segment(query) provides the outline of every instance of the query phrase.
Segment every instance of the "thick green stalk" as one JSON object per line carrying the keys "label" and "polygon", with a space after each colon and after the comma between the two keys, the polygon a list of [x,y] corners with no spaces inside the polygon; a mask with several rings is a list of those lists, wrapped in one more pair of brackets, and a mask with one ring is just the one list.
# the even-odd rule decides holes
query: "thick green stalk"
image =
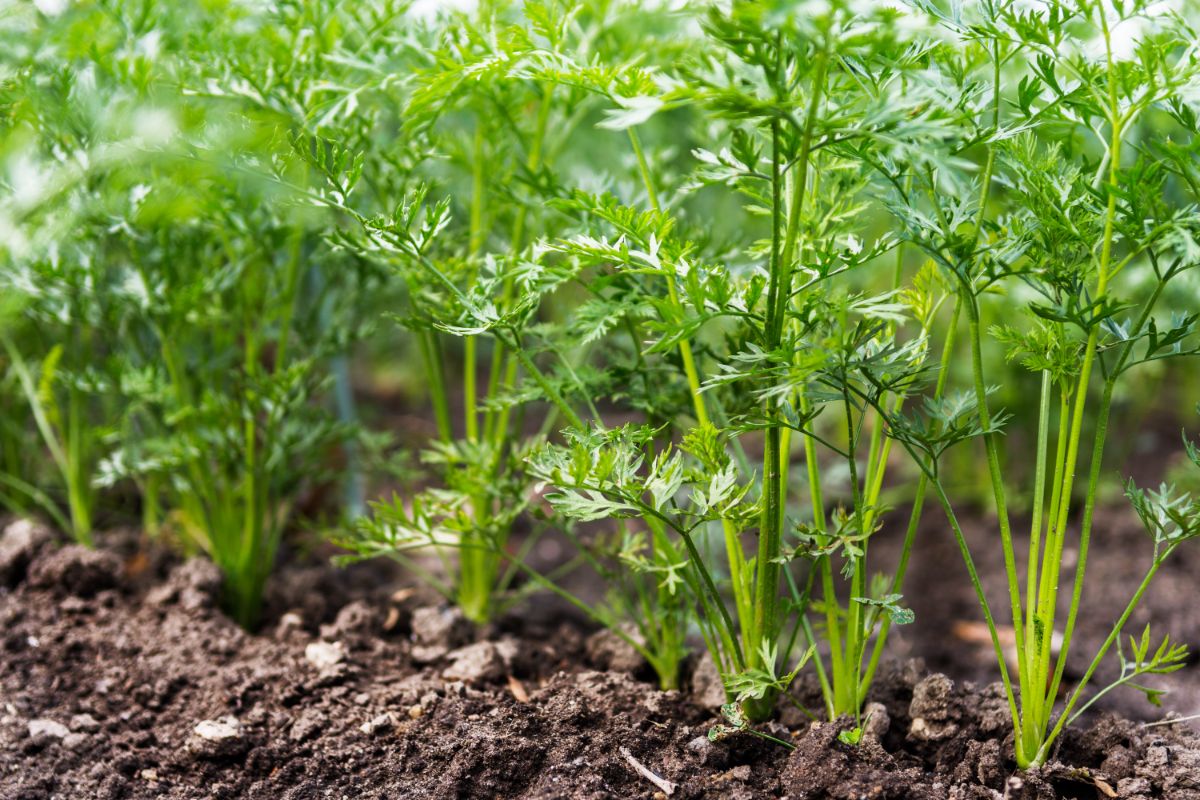
{"label": "thick green stalk", "polygon": [[[1000,531],[1017,653],[1022,654],[1025,650],[1022,605],[1010,522],[1007,509],[1006,490],[999,460],[998,447],[995,440],[996,434],[992,429],[992,421],[987,402],[987,391],[984,381],[981,348],[981,332],[978,303],[972,289],[964,286],[964,290],[972,293],[964,300],[968,314],[968,332],[971,351],[973,380],[977,406],[977,411],[981,427],[986,432],[983,436]],[[1018,724],[1018,717],[1014,717],[1014,724]],[[1019,661],[1024,665],[1024,659],[1019,657]]]}
{"label": "thick green stalk", "polygon": [[92,546],[92,532],[90,478],[86,462],[84,439],[84,428],[87,423],[84,418],[83,393],[77,388],[73,386],[68,389],[67,448],[68,473],[67,478],[68,497],[74,539],[86,546]]}
{"label": "thick green stalk", "polygon": [[[833,694],[827,694],[832,716],[836,716],[839,705],[836,698],[839,684],[836,677],[844,672],[844,658],[842,646],[842,634],[839,622],[838,605],[831,556],[823,556],[816,567],[820,576],[827,635],[830,648],[830,674],[833,678]],[[812,436],[803,436],[803,442],[809,491],[815,530],[820,534],[824,534],[827,528],[816,445]],[[807,416],[811,411],[811,403],[802,390],[797,397],[801,416]]]}
{"label": "thick green stalk", "polygon": [[[492,614],[492,596],[496,582],[497,559],[485,547],[460,547],[457,593],[457,602],[466,617],[479,624],[485,623]],[[474,266],[483,246],[483,209],[485,186],[485,174],[483,153],[485,141],[482,120],[477,119],[472,152],[472,190],[469,219],[467,259]],[[476,378],[477,370],[477,336],[467,336],[464,341],[463,386],[464,416],[464,431],[467,441],[474,443],[479,437]],[[479,491],[472,498],[475,525],[482,527],[489,525],[491,508],[485,491]],[[472,274],[470,284],[474,283],[476,275]]]}
{"label": "thick green stalk", "polygon": [[824,94],[828,64],[828,52],[822,51],[817,57],[816,72],[813,81],[813,87],[795,167],[796,172],[792,182],[792,198],[788,208],[788,217],[785,239],[779,261],[775,266],[780,273],[775,294],[775,307],[769,314],[768,339],[778,345],[786,316],[786,309],[791,299],[792,278],[799,232],[810,168],[811,150],[818,110]]}
{"label": "thick green stalk", "polygon": [[[1052,492],[1044,542],[1041,546],[1041,573],[1038,577],[1038,589],[1027,598],[1035,620],[1029,623],[1029,630],[1035,630],[1034,626],[1040,624],[1037,609],[1044,608],[1048,602],[1058,602],[1049,600],[1054,584],[1050,567],[1053,563],[1053,554],[1062,546],[1058,538],[1058,517],[1061,505],[1060,500],[1064,488],[1058,477],[1064,473],[1071,430],[1070,419],[1073,393],[1079,389],[1064,379],[1060,392],[1059,433],[1054,465]],[[1042,702],[1046,699],[1038,692],[1028,698],[1025,725],[1033,724],[1040,737],[1046,729],[1053,700]],[[1052,630],[1050,638],[1037,637],[1037,646],[1032,648],[1033,658],[1028,662],[1032,668],[1043,663],[1043,645],[1048,652],[1053,636]]]}
{"label": "thick green stalk", "polygon": [[[1069,516],[1070,501],[1075,480],[1079,449],[1086,412],[1086,404],[1091,371],[1097,350],[1098,340],[1098,327],[1094,327],[1089,334],[1079,375],[1076,380],[1075,396],[1066,456],[1061,474],[1055,476],[1060,484],[1060,504],[1057,514],[1057,524],[1044,568],[1047,573],[1049,591],[1038,600],[1037,628],[1033,632],[1040,637],[1039,651],[1043,654],[1034,677],[1045,676],[1050,658],[1050,645],[1057,608],[1061,562]],[[1104,273],[1102,268],[1101,276],[1102,280],[1097,297],[1103,296],[1103,283]],[[1039,681],[1038,686],[1046,685]]]}
{"label": "thick green stalk", "polygon": [[747,660],[756,666],[760,666],[760,654],[756,651],[749,651],[750,647],[770,640],[774,633],[777,617],[777,599],[779,583],[779,565],[773,561],[780,551],[782,534],[780,520],[783,500],[780,463],[781,455],[781,433],[778,425],[767,428],[765,438],[763,484],[765,489],[758,550],[756,559],[755,602],[755,622],[751,641],[745,644]]}
{"label": "thick green stalk", "polygon": [[[1036,626],[1037,605],[1033,600],[1038,580],[1040,545],[1046,478],[1046,467],[1053,382],[1053,377],[1048,370],[1043,369],[1039,405],[1039,422],[1036,449],[1036,459],[1030,540],[1026,576],[1027,617],[1025,623],[1027,632],[1033,631],[1034,635],[1025,637],[1025,651],[1018,655],[1025,663],[1025,672],[1029,672],[1031,665],[1038,663],[1047,638]],[[1025,731],[1023,739],[1029,741],[1035,737],[1034,729],[1039,715],[1036,706],[1037,698],[1023,697],[1024,713],[1021,723]]]}
{"label": "thick green stalk", "polygon": [[[476,125],[473,147],[472,176],[472,192],[469,221],[468,258],[473,260],[478,257],[483,245],[483,212],[485,185],[484,153],[484,126],[479,119]],[[464,342],[464,403],[465,433],[468,440],[474,443],[478,438],[478,423],[476,377],[477,365],[477,341],[475,336],[467,336]]]}
{"label": "thick green stalk", "polygon": [[[1061,489],[1053,549],[1048,554],[1049,591],[1040,604],[1037,623],[1042,638],[1041,654],[1036,671],[1030,678],[1037,681],[1036,686],[1058,689],[1050,674],[1051,648],[1050,643],[1056,618],[1062,555],[1068,518],[1071,490],[1074,485],[1091,371],[1098,352],[1099,325],[1094,325],[1089,332],[1078,377],[1066,459],[1062,473],[1058,477]],[[1109,192],[1093,303],[1106,297],[1116,220],[1116,190],[1120,176],[1123,129],[1114,76],[1110,72],[1108,84],[1111,137],[1109,145]],[[1097,436],[1093,451],[1093,457],[1101,456],[1106,435],[1108,410],[1106,401],[1111,399],[1111,380],[1106,382],[1102,411],[1103,419],[1097,419]],[[1033,707],[1040,730],[1048,719],[1054,696],[1045,694]],[[1081,556],[1077,571],[1071,612],[1077,610],[1085,561]],[[1108,65],[1112,68],[1110,36],[1104,12],[1101,8],[1100,19],[1108,52]],[[1038,745],[1032,757],[1036,761],[1045,749],[1045,743],[1026,741],[1027,748]],[[1089,479],[1089,490],[1084,506],[1094,506],[1095,488]],[[1090,535],[1090,524],[1088,534],[1081,533],[1081,553],[1086,549],[1085,539]],[[1093,459],[1092,472],[1099,469],[1098,458]],[[1056,731],[1064,724],[1067,713],[1063,713]],[[1030,753],[1018,754],[1018,762]],[[1065,653],[1060,653],[1060,662],[1065,663]]]}
{"label": "thick green stalk", "polygon": [[[864,545],[859,554],[851,558],[852,570],[850,598],[847,609],[844,674],[840,678],[845,688],[841,694],[844,705],[839,712],[857,716],[861,705],[859,694],[862,665],[861,657],[865,641],[864,607],[862,603],[854,601],[853,597],[864,597],[868,595]],[[864,505],[859,479],[855,454],[858,444],[853,409],[848,392],[843,392],[843,402],[847,432],[847,461],[856,525],[860,536],[866,536]]]}
{"label": "thick green stalk", "polygon": [[[1059,423],[1058,428],[1057,445],[1052,475],[1056,476],[1062,474],[1067,452],[1067,442],[1070,433],[1069,426],[1071,407],[1071,401],[1073,388],[1068,380],[1062,380],[1059,389],[1060,399],[1058,417]],[[1052,480],[1052,491],[1045,528],[1047,536],[1044,547],[1050,547],[1050,534],[1056,530],[1062,485],[1057,480]]]}
{"label": "thick green stalk", "polygon": [[416,334],[429,383],[429,393],[435,416],[435,422],[439,439],[444,442],[449,442],[453,439],[448,396],[446,391],[440,340],[436,332],[424,327]]}
{"label": "thick green stalk", "polygon": [[[769,305],[765,333],[765,348],[771,352],[780,346],[787,305],[790,300],[795,253],[810,167],[811,147],[818,109],[824,91],[828,54],[823,50],[819,55],[792,185],[792,197],[786,226],[780,226],[780,194],[779,155],[781,147],[779,120],[772,121],[772,140],[775,166],[772,178],[774,204],[771,265],[768,298]],[[759,645],[772,639],[776,630],[780,567],[776,561],[781,547],[784,493],[780,428],[777,424],[767,428],[763,467],[764,498],[756,562],[754,602],[754,621],[752,640],[745,644],[748,663],[773,669],[775,665],[759,665]],[[756,713],[769,713],[769,709],[756,709]],[[768,416],[775,412],[768,408]],[[782,234],[782,250],[779,240]]]}
{"label": "thick green stalk", "polygon": [[[1050,707],[1061,683],[1080,605],[1090,545],[1090,539],[1113,395],[1116,381],[1124,369],[1133,347],[1133,339],[1123,346],[1116,363],[1105,382],[1097,415],[1096,430],[1094,436],[1084,510],[1081,526],[1079,551],[1073,583],[1071,600],[1065,625],[1063,639],[1054,673],[1047,691],[1048,702],[1043,714],[1042,731],[1048,724]],[[1160,280],[1151,296],[1144,305],[1133,330],[1140,331],[1145,325],[1165,288],[1166,280]]]}

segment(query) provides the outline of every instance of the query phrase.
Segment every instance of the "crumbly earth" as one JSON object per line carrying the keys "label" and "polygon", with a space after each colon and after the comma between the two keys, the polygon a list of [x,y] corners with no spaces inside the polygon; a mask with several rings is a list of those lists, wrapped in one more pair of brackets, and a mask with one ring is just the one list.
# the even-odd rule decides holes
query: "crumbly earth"
{"label": "crumbly earth", "polygon": [[[926,671],[920,659],[888,664],[877,682],[866,736],[856,747],[838,741],[845,724],[811,724],[789,705],[769,731],[796,744],[794,750],[743,734],[710,743],[706,733],[717,721],[700,674],[694,692],[658,692],[629,653],[544,604],[479,632],[377,564],[336,571],[321,564],[284,568],[269,600],[264,630],[247,635],[217,609],[218,575],[203,561],[176,562],[139,546],[135,535],[111,534],[97,553],[58,544],[40,527],[18,520],[0,539],[0,800],[63,798],[651,798],[775,798],[1105,798],[1200,800],[1200,737],[1184,723],[1148,727],[1118,716],[1101,716],[1066,736],[1054,762],[1037,772],[1016,773],[1000,690]],[[1197,670],[1191,666],[1175,677],[1195,684]]]}

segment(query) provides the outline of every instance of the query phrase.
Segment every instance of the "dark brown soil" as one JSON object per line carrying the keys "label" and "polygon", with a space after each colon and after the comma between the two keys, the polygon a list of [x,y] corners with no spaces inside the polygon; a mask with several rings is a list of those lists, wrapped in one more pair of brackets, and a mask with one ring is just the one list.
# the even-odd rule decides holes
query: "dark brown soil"
{"label": "dark brown soil", "polygon": [[[839,742],[839,724],[810,724],[796,712],[785,713],[771,731],[796,743],[795,752],[757,738],[738,735],[712,744],[705,735],[717,718],[691,694],[656,691],[631,659],[543,603],[488,630],[476,631],[378,564],[337,571],[323,565],[287,567],[273,588],[265,631],[246,635],[214,606],[219,580],[205,562],[176,563],[139,548],[136,536],[113,534],[96,553],[53,543],[42,529],[18,521],[0,539],[0,800],[66,798],[644,798],[665,796],[633,763],[676,785],[672,798],[996,798],[1108,797],[1200,800],[1200,738],[1185,723],[1148,727],[1128,719],[1102,716],[1066,736],[1053,764],[1035,773],[1015,774],[1002,697],[990,682],[989,662],[953,632],[955,623],[979,619],[972,599],[943,594],[962,571],[932,523],[911,587],[938,587],[937,598],[909,591],[919,619],[897,643],[951,677],[929,672],[920,660],[888,663],[877,683],[869,733],[857,747]],[[1179,560],[1168,570],[1147,611],[1186,640],[1197,641],[1195,561]],[[1127,595],[1135,564],[1125,562],[1130,527],[1107,524],[1097,548],[1097,574],[1115,596],[1095,609],[1101,618]],[[1197,669],[1193,665],[1171,677],[1180,692],[1165,699],[1167,709],[1195,713]],[[1095,633],[1090,623],[1081,634],[1081,650]],[[987,525],[975,524],[975,536],[988,537]]]}

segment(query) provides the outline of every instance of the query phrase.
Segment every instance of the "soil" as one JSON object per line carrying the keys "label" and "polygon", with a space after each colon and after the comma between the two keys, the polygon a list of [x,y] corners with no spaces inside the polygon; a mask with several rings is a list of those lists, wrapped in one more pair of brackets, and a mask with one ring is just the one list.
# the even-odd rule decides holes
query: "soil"
{"label": "soil", "polygon": [[[1064,738],[1050,766],[1023,774],[1015,771],[1003,700],[990,656],[962,627],[980,617],[950,540],[932,513],[909,587],[938,586],[937,597],[909,588],[919,622],[900,631],[894,650],[906,658],[886,663],[875,686],[867,733],[856,747],[838,740],[845,723],[813,724],[789,706],[766,731],[794,743],[795,751],[742,733],[712,743],[706,733],[718,720],[699,668],[692,691],[658,692],[635,657],[543,599],[480,631],[381,563],[334,570],[321,560],[286,565],[272,587],[263,631],[245,634],[216,607],[219,578],[204,561],[179,562],[126,531],[110,532],[95,552],[58,544],[44,528],[22,520],[7,525],[0,539],[0,800],[60,798],[629,798],[744,798],[1162,798],[1200,800],[1200,736],[1185,722],[1147,727],[1135,717],[1146,712],[1122,694]],[[1111,620],[1141,573],[1125,553],[1142,552],[1141,533],[1122,515],[1106,515],[1098,527],[1093,583],[1101,588],[1091,612]],[[1196,554],[1185,553],[1167,568],[1143,612],[1184,641],[1200,642]],[[1175,690],[1155,712],[1198,713],[1196,665],[1168,677]],[[1092,649],[1108,631],[1088,621],[1079,632],[1079,650]],[[969,527],[982,555],[991,526],[978,520]],[[996,589],[997,563],[980,558],[991,591]],[[802,702],[812,687],[807,678],[796,687]]]}

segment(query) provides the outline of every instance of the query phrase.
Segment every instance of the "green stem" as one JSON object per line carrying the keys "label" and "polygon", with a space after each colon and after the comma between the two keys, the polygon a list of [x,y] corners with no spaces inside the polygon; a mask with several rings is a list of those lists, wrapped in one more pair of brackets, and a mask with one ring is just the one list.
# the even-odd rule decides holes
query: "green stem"
{"label": "green stem", "polygon": [[[1082,596],[1083,584],[1089,553],[1096,498],[1098,489],[1115,382],[1124,369],[1133,350],[1134,339],[1130,339],[1123,347],[1111,373],[1105,383],[1097,413],[1096,431],[1094,436],[1084,512],[1081,524],[1079,552],[1073,583],[1071,601],[1064,630],[1063,640],[1053,676],[1047,692],[1048,699],[1056,697],[1064,672]],[[1151,296],[1144,305],[1133,329],[1135,333],[1144,328],[1165,287],[1167,280],[1160,280]],[[1043,729],[1048,720],[1043,719]]]}
{"label": "green stem", "polygon": [[1074,719],[1071,713],[1099,665],[1120,634],[1126,622],[1138,605],[1161,565],[1170,552],[1157,559],[1146,573],[1141,583],[1069,698],[1054,727],[1028,762],[1022,765],[1022,754],[1018,751],[1018,766],[1024,768],[1043,764],[1053,743],[1061,733],[1065,726]]}
{"label": "green stem", "polygon": [[559,409],[571,426],[581,430],[585,427],[585,423],[574,411],[556,389],[536,366],[515,339],[504,344],[517,355],[516,357],[554,405]]}
{"label": "green stem", "polygon": [[78,388],[71,386],[68,390],[67,444],[68,464],[68,497],[74,538],[80,543],[89,547],[93,545],[92,532],[90,479],[86,458],[84,440],[84,429],[87,423],[84,417],[83,394]]}
{"label": "green stem", "polygon": [[837,713],[835,706],[834,691],[829,681],[820,653],[816,651],[816,637],[806,614],[801,614],[801,621],[809,646],[814,652],[814,662],[826,709],[827,718],[831,721],[836,719]]}
{"label": "green stem", "polygon": [[[237,561],[238,566],[232,581],[235,600],[235,612],[239,623],[248,627],[253,621],[254,589],[250,575],[260,544],[263,521],[258,501],[259,497],[258,473],[259,469],[257,452],[258,438],[257,415],[252,407],[243,410],[245,417],[243,424],[243,461],[242,534]],[[244,348],[244,359],[243,368],[245,376],[253,375],[257,369],[258,353],[256,332],[248,314],[243,326]]]}
{"label": "green stem", "polygon": [[[1076,391],[1066,458],[1060,478],[1060,500],[1053,546],[1046,567],[1050,588],[1039,611],[1039,624],[1046,641],[1034,678],[1037,687],[1047,686],[1047,694],[1041,702],[1034,701],[1039,723],[1047,719],[1054,697],[1049,690],[1057,691],[1058,682],[1050,677],[1050,645],[1057,609],[1062,555],[1072,490],[1074,484],[1091,372],[1098,351],[1099,327],[1097,323],[1090,329],[1076,383]],[[1105,16],[1101,10],[1100,18],[1106,44],[1110,73],[1108,82],[1111,135],[1109,146],[1109,191],[1093,302],[1102,302],[1107,292],[1116,220],[1116,193],[1120,177],[1123,128],[1112,67],[1111,40]],[[1090,533],[1091,509],[1095,502],[1096,485],[1089,479],[1089,490],[1085,500],[1085,513],[1088,517],[1088,530],[1081,533],[1080,553],[1072,595],[1072,606],[1068,613],[1073,621],[1080,599]],[[1098,474],[1107,428],[1107,422],[1113,382],[1106,380],[1097,427],[1090,472]],[[1066,662],[1066,641],[1053,674],[1060,677],[1060,666]],[[1037,753],[1042,754],[1046,744],[1039,742]],[[1065,714],[1056,730],[1065,722]]]}
{"label": "green stem", "polygon": [[417,338],[429,383],[428,387],[434,411],[438,437],[443,442],[450,442],[453,438],[450,415],[449,401],[445,384],[440,338],[435,331],[424,327],[418,333]]}
{"label": "green stem", "polygon": [[301,255],[303,234],[298,228],[292,233],[289,251],[289,257],[285,279],[283,310],[277,340],[274,368],[275,375],[285,366],[288,346],[299,294],[299,281],[302,263]]}
{"label": "green stem", "polygon": [[[968,315],[968,332],[971,351],[973,381],[980,427],[985,431],[983,437],[1000,531],[1017,653],[1023,653],[1025,647],[1022,605],[1011,529],[1007,506],[1006,491],[999,459],[998,447],[987,400],[987,391],[984,381],[981,348],[981,329],[977,299],[970,287],[963,287],[970,295],[964,299]],[[1014,716],[1014,725],[1019,717]]]}
{"label": "green stem", "polygon": [[[484,152],[484,127],[481,121],[477,121],[473,146],[472,173],[472,191],[469,222],[468,245],[468,258],[473,261],[477,259],[482,248],[484,232],[483,225],[483,212],[485,187]],[[478,425],[476,375],[477,367],[477,336],[466,336],[464,343],[464,403],[465,435],[469,441],[474,442],[478,440]]]}
{"label": "green stem", "polygon": [[[864,642],[864,605],[852,598],[867,596],[866,571],[864,552],[861,548],[860,553],[851,558],[851,586],[847,609],[847,621],[845,635],[845,660],[843,674],[834,676],[836,682],[840,682],[844,688],[838,692],[843,702],[839,712],[857,716],[860,707],[859,682],[861,675],[861,652]],[[848,392],[843,392],[843,403],[847,433],[847,465],[857,530],[864,543],[868,534],[865,525],[864,503],[858,476],[856,453],[858,445],[853,409]]]}
{"label": "green stem", "polygon": [[[786,226],[781,225],[781,181],[780,171],[781,133],[779,120],[772,120],[773,173],[772,178],[773,211],[772,260],[769,279],[768,308],[764,345],[769,352],[780,347],[787,306],[790,301],[795,252],[806,194],[812,142],[820,101],[824,91],[828,52],[823,49],[818,57],[811,95],[792,182],[792,195]],[[752,665],[773,669],[775,665],[760,665],[760,644],[772,640],[777,627],[780,566],[776,561],[781,547],[784,495],[780,426],[772,425],[766,429],[763,468],[763,504],[756,561],[753,634],[750,642],[745,643],[747,659]],[[765,702],[752,712],[756,716],[770,713],[769,703]],[[776,412],[771,408],[767,408],[768,418]],[[782,250],[779,241],[781,233],[783,237]]]}
{"label": "green stem", "polygon": [[[1037,604],[1034,600],[1038,579],[1039,557],[1046,478],[1046,471],[1053,379],[1049,370],[1043,370],[1039,404],[1039,422],[1036,449],[1036,459],[1030,541],[1027,565],[1026,584],[1027,609],[1025,651],[1018,656],[1024,660],[1026,673],[1035,664],[1040,661],[1042,649],[1048,646],[1049,638],[1044,630],[1038,627]],[[1026,731],[1025,740],[1031,740],[1035,735],[1033,730],[1040,713],[1036,707],[1040,697],[1040,691],[1037,697],[1022,697],[1025,714],[1022,721]]]}
{"label": "green stem", "polygon": [[[498,560],[489,548],[481,547],[467,547],[459,550],[457,602],[466,617],[477,624],[486,623],[492,614],[492,597],[497,588]],[[477,260],[484,243],[483,213],[485,188],[484,149],[485,141],[483,120],[477,118],[472,149],[472,189],[469,218],[467,258],[471,266],[469,286],[473,286],[477,277]],[[475,443],[479,437],[479,419],[477,403],[477,336],[466,336],[464,342],[463,385],[464,433],[468,442]],[[474,537],[489,524],[491,509],[486,489],[481,489],[472,495],[474,522],[470,532],[463,532],[462,537]]]}
{"label": "green stem", "polygon": [[[1019,717],[1016,697],[1004,657],[1004,651],[1000,643],[998,630],[971,555],[963,532],[940,480],[926,472],[950,524],[968,572],[971,583],[981,607],[997,659],[1011,716],[1015,724]],[[1016,747],[1020,750],[1022,739],[1019,727],[1015,728]],[[915,459],[917,455],[910,453]]]}

